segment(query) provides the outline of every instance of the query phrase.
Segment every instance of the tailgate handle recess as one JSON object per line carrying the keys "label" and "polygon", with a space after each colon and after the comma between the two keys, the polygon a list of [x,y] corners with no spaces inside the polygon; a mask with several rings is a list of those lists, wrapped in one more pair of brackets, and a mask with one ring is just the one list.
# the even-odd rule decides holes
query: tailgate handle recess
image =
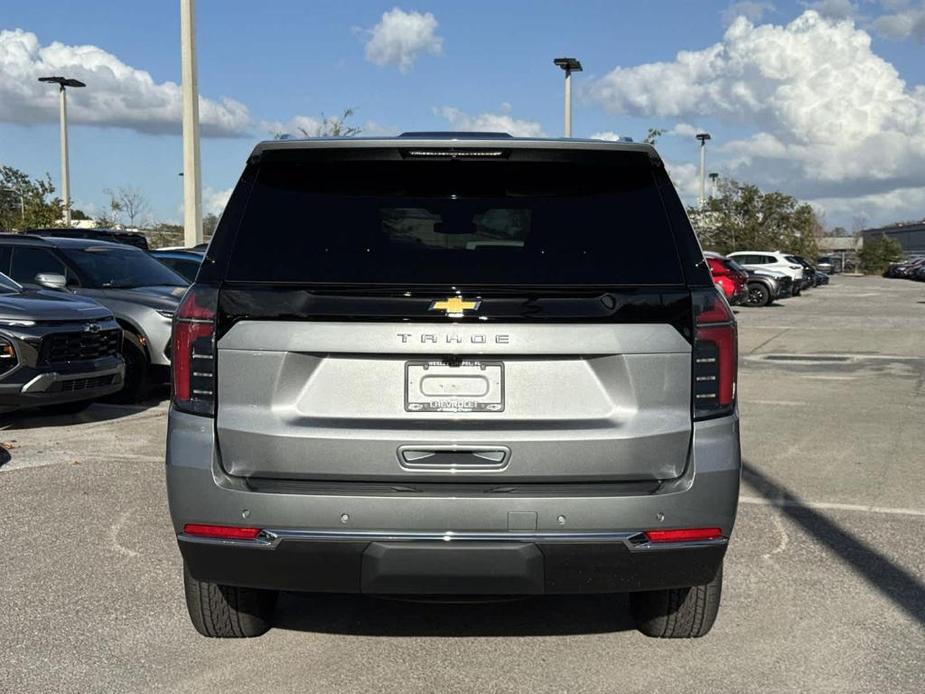
{"label": "tailgate handle recess", "polygon": [[409,470],[479,471],[494,470],[503,470],[507,465],[510,455],[510,449],[502,446],[481,447],[455,446],[401,446],[399,450],[399,460],[402,467]]}

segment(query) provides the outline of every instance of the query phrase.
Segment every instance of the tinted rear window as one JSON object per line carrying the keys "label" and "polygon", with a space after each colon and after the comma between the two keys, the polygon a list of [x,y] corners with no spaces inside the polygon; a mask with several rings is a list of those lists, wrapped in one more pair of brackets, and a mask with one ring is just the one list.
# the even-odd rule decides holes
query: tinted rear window
{"label": "tinted rear window", "polygon": [[227,278],[232,281],[335,284],[542,285],[639,284],[681,284],[682,274],[674,241],[646,154],[617,153],[590,161],[426,160],[356,161],[290,160],[262,162],[245,209],[230,260]]}
{"label": "tinted rear window", "polygon": [[744,268],[740,265],[734,260],[730,259],[726,259],[725,263],[727,267],[734,271],[739,272],[745,272]]}

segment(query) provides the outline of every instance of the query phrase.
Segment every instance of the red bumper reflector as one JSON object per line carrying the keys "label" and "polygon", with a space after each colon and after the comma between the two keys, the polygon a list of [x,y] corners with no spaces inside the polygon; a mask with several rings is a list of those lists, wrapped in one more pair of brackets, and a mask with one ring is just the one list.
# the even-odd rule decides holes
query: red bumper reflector
{"label": "red bumper reflector", "polygon": [[647,531],[644,533],[649,543],[658,543],[681,542],[698,541],[718,539],[722,537],[721,528],[698,528],[695,529],[653,530]]}
{"label": "red bumper reflector", "polygon": [[188,535],[222,539],[245,540],[255,540],[261,532],[260,528],[195,524],[185,524],[183,533]]}

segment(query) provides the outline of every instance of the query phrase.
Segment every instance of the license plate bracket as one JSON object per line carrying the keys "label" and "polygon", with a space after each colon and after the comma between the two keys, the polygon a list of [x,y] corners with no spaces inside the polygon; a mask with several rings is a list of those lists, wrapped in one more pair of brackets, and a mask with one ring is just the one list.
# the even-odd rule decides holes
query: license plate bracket
{"label": "license plate bracket", "polygon": [[455,413],[478,412],[502,412],[504,408],[504,365],[501,361],[465,360],[453,363],[441,360],[421,360],[405,362],[405,412],[434,412]]}

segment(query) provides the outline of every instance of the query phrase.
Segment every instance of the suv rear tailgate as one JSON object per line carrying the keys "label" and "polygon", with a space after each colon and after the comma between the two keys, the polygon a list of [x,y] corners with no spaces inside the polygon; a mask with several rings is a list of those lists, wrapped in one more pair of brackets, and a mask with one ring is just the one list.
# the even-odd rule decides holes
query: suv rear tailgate
{"label": "suv rear tailgate", "polygon": [[[218,391],[217,426],[223,466],[230,475],[320,480],[401,481],[455,478],[460,481],[609,481],[677,478],[686,467],[691,433],[691,346],[671,324],[462,324],[242,320],[218,341]],[[443,404],[453,408],[473,381],[462,376],[480,370],[492,373],[492,409],[469,411],[422,411],[415,382],[430,364],[437,375],[423,391],[451,394]],[[485,388],[475,387],[476,401]]]}
{"label": "suv rear tailgate", "polygon": [[648,146],[520,142],[502,137],[486,144],[454,142],[434,147],[408,140],[391,146],[312,144],[263,150],[244,174],[222,223],[231,231],[216,241],[198,279],[218,284],[215,408],[220,453],[226,472],[245,477],[331,481],[586,482],[671,479],[684,473],[691,440],[692,285],[712,287],[700,250],[660,161]]}

